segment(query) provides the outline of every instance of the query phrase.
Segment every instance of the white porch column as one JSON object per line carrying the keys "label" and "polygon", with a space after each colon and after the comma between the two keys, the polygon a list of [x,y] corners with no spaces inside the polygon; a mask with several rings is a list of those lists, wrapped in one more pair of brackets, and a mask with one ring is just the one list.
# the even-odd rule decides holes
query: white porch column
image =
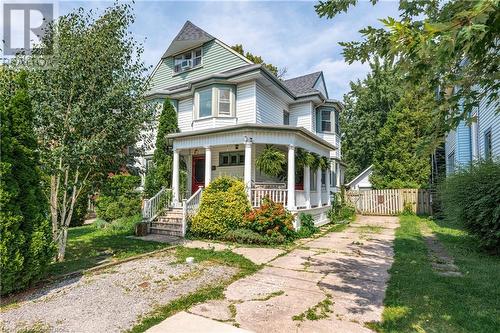
{"label": "white porch column", "polygon": [[252,169],[252,142],[248,141],[246,142],[245,143],[245,147],[244,168],[244,182],[247,193],[249,200],[251,200],[251,191]]}
{"label": "white porch column", "polygon": [[208,146],[206,147],[205,148],[205,189],[210,184],[211,180],[211,158],[212,160],[211,148],[212,147]]}
{"label": "white porch column", "polygon": [[310,186],[310,167],[308,166],[304,166],[304,192],[306,204],[306,208],[311,208],[311,200],[310,195],[311,197]]}
{"label": "white porch column", "polygon": [[322,195],[321,176],[321,169],[319,166],[318,169],[316,171],[316,179],[317,197],[317,205],[318,207],[322,206]]}
{"label": "white porch column", "polygon": [[179,151],[178,149],[174,149],[173,154],[173,161],[172,182],[172,191],[173,193],[172,202],[174,206],[179,206],[179,175]]}
{"label": "white porch column", "polygon": [[329,159],[328,166],[328,167],[325,173],[325,181],[327,196],[327,205],[330,205],[331,200],[330,195],[330,184],[331,170],[332,164],[330,160]]}
{"label": "white porch column", "polygon": [[295,145],[288,145],[288,170],[287,181],[288,179],[287,186],[287,197],[288,195],[287,203],[287,207],[290,211],[295,209]]}

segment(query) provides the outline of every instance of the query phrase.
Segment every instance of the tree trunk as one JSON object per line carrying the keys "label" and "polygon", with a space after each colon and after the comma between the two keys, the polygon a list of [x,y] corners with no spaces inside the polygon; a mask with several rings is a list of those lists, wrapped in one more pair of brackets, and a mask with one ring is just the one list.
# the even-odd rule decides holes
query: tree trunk
{"label": "tree trunk", "polygon": [[66,245],[67,241],[67,235],[68,231],[67,227],[65,227],[63,226],[60,233],[58,241],[58,248],[57,261],[59,262],[64,261]]}

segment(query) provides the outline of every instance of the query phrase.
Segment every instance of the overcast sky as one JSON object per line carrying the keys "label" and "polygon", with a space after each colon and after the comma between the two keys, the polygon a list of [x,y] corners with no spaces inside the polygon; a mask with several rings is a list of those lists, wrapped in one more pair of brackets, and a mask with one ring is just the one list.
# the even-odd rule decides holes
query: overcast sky
{"label": "overcast sky", "polygon": [[[145,45],[144,60],[147,65],[154,66],[186,20],[190,20],[201,28],[229,45],[242,44],[246,50],[263,57],[264,60],[280,67],[286,67],[288,71],[286,78],[297,76],[320,70],[324,72],[328,90],[331,98],[341,99],[343,94],[349,90],[349,81],[365,77],[368,65],[357,63],[350,65],[344,62],[338,42],[360,39],[359,30],[367,25],[380,26],[378,19],[390,16],[397,16],[398,1],[383,1],[373,7],[368,1],[361,0],[357,7],[331,20],[318,17],[314,10],[315,1],[289,1],[285,2],[265,1],[195,1],[191,2],[161,1],[144,1],[138,0],[134,6],[137,19],[131,29],[137,39]],[[59,14],[64,14],[78,7],[103,9],[113,3],[109,1],[60,1],[59,6]]]}

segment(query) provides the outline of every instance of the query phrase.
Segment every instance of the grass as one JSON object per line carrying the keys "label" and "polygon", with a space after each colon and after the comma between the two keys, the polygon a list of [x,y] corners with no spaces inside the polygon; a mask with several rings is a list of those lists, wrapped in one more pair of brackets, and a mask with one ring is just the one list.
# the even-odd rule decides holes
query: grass
{"label": "grass", "polygon": [[[386,294],[382,324],[370,324],[370,327],[380,332],[497,332],[500,325],[500,285],[497,280],[500,275],[500,258],[488,255],[479,250],[476,239],[457,226],[445,221],[434,221],[414,216],[401,216],[401,227],[397,231],[394,245],[395,253],[394,263],[390,271],[391,275]],[[432,269],[426,246],[419,229],[426,224],[432,230],[453,258],[463,275],[462,277],[444,277],[436,274]]]}
{"label": "grass", "polygon": [[130,333],[136,333],[143,332],[178,312],[186,310],[196,304],[216,299],[224,299],[224,288],[234,281],[257,271],[261,266],[256,265],[249,260],[228,250],[222,251],[206,250],[202,249],[178,247],[175,253],[178,263],[184,263],[187,257],[193,257],[197,263],[208,261],[214,263],[238,268],[238,272],[232,278],[214,285],[205,287],[157,308],[147,315],[142,318],[138,324],[128,331]]}
{"label": "grass", "polygon": [[365,226],[361,226],[357,228],[357,231],[360,233],[373,234],[377,234],[381,233],[384,228],[380,226],[373,226],[367,225]]}
{"label": "grass", "polygon": [[92,225],[87,225],[83,226],[70,228],[68,234],[68,242],[64,262],[58,262],[50,265],[45,277],[51,277],[80,270],[94,267],[104,262],[121,259],[144,253],[151,252],[169,246],[168,244],[138,240],[138,239],[127,238],[128,232],[120,231],[112,231],[101,229],[97,229]]}
{"label": "grass", "polygon": [[331,299],[331,295],[327,295],[326,298],[304,312],[298,315],[293,316],[291,320],[298,321],[304,321],[305,319],[313,321],[328,318],[333,311],[330,307],[334,304]]}

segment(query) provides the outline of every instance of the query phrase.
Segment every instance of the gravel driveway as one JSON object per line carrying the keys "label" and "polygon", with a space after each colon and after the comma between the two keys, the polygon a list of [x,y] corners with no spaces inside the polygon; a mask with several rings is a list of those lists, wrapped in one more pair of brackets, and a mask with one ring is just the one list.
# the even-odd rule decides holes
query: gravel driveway
{"label": "gravel driveway", "polygon": [[2,311],[0,328],[1,332],[15,332],[22,329],[35,328],[52,332],[121,332],[131,328],[140,316],[149,313],[157,306],[166,304],[175,299],[192,292],[201,287],[228,279],[236,273],[235,268],[204,263],[196,264],[176,264],[174,257],[166,252],[152,257],[148,257],[114,266],[106,270],[53,284],[26,297],[17,304]]}

